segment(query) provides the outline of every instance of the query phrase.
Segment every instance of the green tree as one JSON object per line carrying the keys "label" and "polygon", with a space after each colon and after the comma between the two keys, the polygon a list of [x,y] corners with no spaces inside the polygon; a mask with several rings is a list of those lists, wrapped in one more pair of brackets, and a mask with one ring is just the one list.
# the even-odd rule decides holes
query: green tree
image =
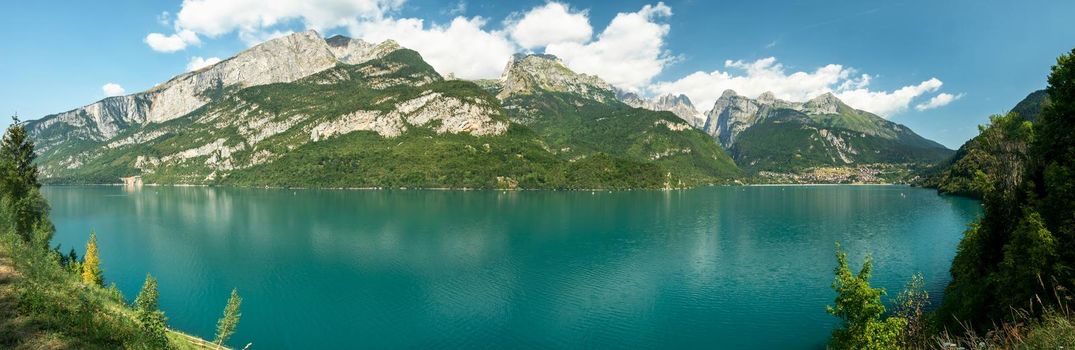
{"label": "green tree", "polygon": [[[942,321],[954,331],[968,324],[977,331],[984,331],[993,325],[1012,320],[1012,308],[1038,312],[1062,301],[1057,298],[1037,297],[1051,295],[1054,288],[1070,290],[1075,271],[1075,50],[1058,58],[1049,76],[1048,101],[1035,125],[1009,117],[993,118],[989,138],[983,138],[994,164],[982,170],[975,180],[983,193],[983,216],[964,234],[951,267],[952,279],[938,313]],[[1043,307],[1031,307],[1032,303],[1041,303]]]}
{"label": "green tree", "polygon": [[157,288],[157,280],[148,273],[142,288],[136,298],[134,304],[134,306],[140,310],[159,310],[159,296]]}
{"label": "green tree", "polygon": [[906,320],[908,325],[904,328],[902,348],[910,348],[923,349],[929,347],[930,335],[930,325],[926,310],[930,303],[929,293],[925,289],[925,282],[921,273],[916,273],[898,295],[895,304],[895,315]]}
{"label": "green tree", "polygon": [[142,288],[135,301],[135,305],[145,338],[150,348],[157,349],[166,349],[171,347],[167,338],[167,319],[163,312],[159,309],[158,293],[156,280],[148,273]]}
{"label": "green tree", "polygon": [[84,283],[96,286],[102,286],[104,281],[103,277],[103,273],[100,267],[100,260],[98,254],[98,250],[96,236],[95,232],[91,232],[89,240],[87,243],[85,256],[82,266],[82,280]]}
{"label": "green tree", "polygon": [[242,301],[238,294],[236,289],[233,289],[225,307],[223,316],[218,321],[215,343],[222,346],[233,334],[240,320],[240,305]]}
{"label": "green tree", "polygon": [[33,143],[29,138],[24,127],[17,117],[13,117],[13,123],[6,130],[0,144],[0,184],[3,188],[2,202],[8,216],[7,221],[12,225],[12,229],[26,241],[38,243],[43,248],[47,248],[47,244],[54,230],[47,218],[49,209],[47,203],[39,191],[40,184],[37,179],[37,169],[34,163],[35,156]]}
{"label": "green tree", "polygon": [[1062,259],[1070,269],[1075,263],[1075,206],[1075,48],[1070,53],[1060,56],[1048,79],[1049,84],[1047,91],[1051,103],[1045,107],[1036,130],[1040,136],[1035,144],[1037,156],[1037,167],[1031,176],[1034,181],[1034,187],[1041,200],[1038,210],[1045,222],[1046,227],[1058,238],[1058,251],[1063,255]]}
{"label": "green tree", "polygon": [[18,180],[27,185],[35,188],[40,187],[37,178],[37,169],[34,163],[36,156],[34,152],[34,142],[29,137],[23,125],[17,117],[13,117],[13,122],[8,128],[0,144],[0,153],[3,157],[5,162],[10,162],[12,169],[18,176]]}
{"label": "green tree", "polygon": [[880,298],[885,294],[884,289],[871,287],[869,281],[872,271],[872,259],[867,256],[858,274],[853,274],[848,265],[846,255],[837,243],[836,253],[837,265],[834,271],[835,277],[832,287],[837,293],[834,305],[827,307],[827,312],[843,321],[842,327],[833,331],[830,347],[836,349],[898,349],[903,331],[907,323],[905,319],[898,317],[882,318],[886,310]]}

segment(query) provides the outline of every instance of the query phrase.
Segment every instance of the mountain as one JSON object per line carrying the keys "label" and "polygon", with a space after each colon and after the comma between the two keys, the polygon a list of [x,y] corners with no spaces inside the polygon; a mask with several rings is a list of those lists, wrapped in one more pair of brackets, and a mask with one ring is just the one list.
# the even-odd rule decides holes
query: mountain
{"label": "mountain", "polygon": [[[695,129],[671,112],[632,107],[616,99],[616,92],[606,83],[595,77],[573,73],[556,57],[545,55],[517,55],[508,65],[501,80],[504,84],[497,93],[511,121],[527,126],[542,136],[553,152],[572,161],[584,161],[595,156],[606,157],[641,163],[652,163],[659,166],[662,176],[686,183],[707,183],[717,179],[739,178],[740,173],[732,160],[710,137]],[[520,86],[537,88],[519,89]]]}
{"label": "mountain", "polygon": [[[38,160],[45,181],[56,183],[117,183],[121,177],[140,176],[145,183],[323,187],[620,188],[673,187],[730,181],[740,174],[728,156],[705,135],[690,128],[671,113],[639,110],[616,101],[611,87],[596,77],[573,73],[552,56],[516,56],[500,80],[473,82],[444,79],[416,53],[391,41],[374,44],[340,36],[325,39],[312,30],[270,40],[212,66],[178,76],[145,92],[110,98],[68,112],[52,115],[26,124],[32,138],[42,147]],[[593,112],[580,120],[579,109]]]}
{"label": "mountain", "polygon": [[693,126],[697,127],[704,123],[705,116],[697,110],[688,97],[682,94],[678,95],[668,94],[659,96],[651,100],[645,99],[634,93],[616,89],[617,99],[624,103],[633,107],[647,109],[655,111],[669,111],[676,115]]}
{"label": "mountain", "polygon": [[796,172],[819,167],[856,167],[868,164],[932,164],[943,160],[951,155],[952,151],[937,143],[919,136],[905,126],[891,122],[873,114],[850,107],[829,92],[805,102],[794,102],[777,99],[773,93],[767,92],[754,99],[738,95],[735,91],[726,90],[706,115],[702,130],[718,140],[721,145],[730,151],[737,164],[744,169],[759,172]]}
{"label": "mountain", "polygon": [[[975,187],[975,177],[979,174],[990,175],[994,173],[993,168],[998,161],[994,157],[994,152],[989,149],[989,145],[1008,144],[1011,140],[999,130],[995,130],[990,126],[979,127],[980,133],[976,136],[962,145],[953,156],[932,172],[924,174],[924,180],[918,184],[924,187],[935,188],[941,193],[958,195],[976,198],[980,198],[981,194]],[[1036,123],[1038,117],[1049,102],[1047,91],[1043,89],[1031,93],[1012,108],[1009,113],[1015,113],[1018,119]]]}
{"label": "mountain", "polygon": [[1012,108],[1010,112],[1019,114],[1023,119],[1033,122],[1037,122],[1038,116],[1042,113],[1043,109],[1049,102],[1048,92],[1043,89],[1031,93]]}

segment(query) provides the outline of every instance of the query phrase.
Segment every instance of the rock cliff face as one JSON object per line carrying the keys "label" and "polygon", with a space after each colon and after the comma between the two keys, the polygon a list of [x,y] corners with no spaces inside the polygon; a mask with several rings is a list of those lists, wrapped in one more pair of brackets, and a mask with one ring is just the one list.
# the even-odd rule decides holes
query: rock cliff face
{"label": "rock cliff face", "polygon": [[661,188],[729,181],[740,174],[728,156],[707,136],[668,113],[631,108],[616,100],[610,86],[594,76],[573,73],[552,56],[517,56],[499,81],[470,82],[444,78],[416,53],[390,41],[376,45],[340,36],[322,39],[310,31],[270,41],[205,69],[180,75],[146,92],[112,98],[72,111],[31,123],[35,141],[44,146],[38,158],[42,180],[53,183],[115,183],[124,178],[139,178],[150,184],[231,184],[255,186],[360,187]]}
{"label": "rock cliff face", "polygon": [[685,121],[690,125],[699,128],[704,124],[705,116],[696,109],[687,96],[682,94],[678,95],[668,94],[660,96],[651,100],[645,99],[634,93],[618,90],[616,90],[617,98],[622,102],[636,108],[643,108],[655,111],[670,111]]}
{"label": "rock cliff face", "polygon": [[550,55],[528,54],[530,55],[516,54],[507,65],[500,81],[500,91],[496,96],[502,100],[515,95],[522,95],[531,94],[538,90],[576,94],[602,102],[614,98],[612,86],[595,76],[575,73],[565,66],[557,57]]}
{"label": "rock cliff face", "polygon": [[291,82],[335,66],[340,63],[356,64],[383,56],[399,48],[398,44],[390,41],[377,45],[343,37],[335,37],[325,41],[316,31],[306,31],[271,40],[248,49],[228,59],[199,70],[179,75],[146,91],[124,96],[112,97],[69,111],[44,117],[27,123],[28,133],[37,140],[40,152],[46,152],[62,142],[75,141],[101,142],[113,138],[129,127],[164,122],[183,116],[199,108],[224,91],[281,82]]}
{"label": "rock cliff face", "polygon": [[701,128],[731,152],[739,165],[748,169],[762,171],[794,171],[816,166],[845,166],[864,163],[935,163],[952,152],[941,145],[923,138],[904,126],[846,105],[831,93],[826,93],[805,102],[794,102],[777,99],[771,92],[766,92],[753,99],[726,90],[707,114]]}
{"label": "rock cliff face", "polygon": [[725,90],[722,95],[715,103],[713,107],[706,115],[705,121],[701,125],[702,130],[717,139],[723,147],[730,148],[735,142],[738,135],[755,124],[773,111],[780,109],[786,109],[801,110],[801,104],[776,99],[771,92],[762,93],[757,100],[738,95],[732,90]]}

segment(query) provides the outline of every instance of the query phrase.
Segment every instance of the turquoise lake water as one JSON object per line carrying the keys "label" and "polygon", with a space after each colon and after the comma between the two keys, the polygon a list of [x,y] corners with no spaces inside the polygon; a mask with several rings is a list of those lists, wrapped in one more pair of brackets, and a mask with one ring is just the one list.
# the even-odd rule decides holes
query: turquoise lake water
{"label": "turquoise lake water", "polygon": [[857,268],[868,251],[875,258],[874,286],[886,287],[893,296],[915,272],[922,272],[936,301],[948,280],[948,267],[964,228],[980,213],[977,201],[936,195],[932,190],[895,186],[708,187],[682,191],[576,192],[289,190],[153,187],[132,191],[119,187],[44,187],[58,232],[53,242],[82,252],[90,230],[97,232],[106,280],[115,283],[132,301],[148,271],[159,280],[161,303],[172,327],[211,339],[230,290],[235,286],[244,298],[241,323],[230,345],[240,348],[252,341],[254,349],[317,348],[473,348],[822,349],[836,320],[824,312],[833,297],[834,242],[841,242]]}

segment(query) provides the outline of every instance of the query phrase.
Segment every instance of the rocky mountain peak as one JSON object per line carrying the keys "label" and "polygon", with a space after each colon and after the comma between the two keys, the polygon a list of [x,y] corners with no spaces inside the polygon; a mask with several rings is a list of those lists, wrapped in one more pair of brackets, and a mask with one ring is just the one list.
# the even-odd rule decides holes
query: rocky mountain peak
{"label": "rocky mountain peak", "polygon": [[[184,116],[210,102],[207,92],[227,87],[248,87],[276,83],[291,82],[335,66],[340,63],[356,64],[381,57],[400,48],[393,40],[373,45],[360,40],[339,36],[326,39],[313,29],[269,40],[240,52],[234,56],[202,69],[181,74],[148,90],[118,98],[106,99],[69,111],[47,116],[28,123],[27,128],[32,137],[36,138],[42,151],[71,138],[83,140],[100,141],[110,139],[129,127],[163,122]],[[61,132],[72,128],[77,130],[70,132]]]}
{"label": "rocky mountain peak", "polygon": [[577,73],[570,69],[556,56],[544,54],[515,54],[510,61],[501,77],[502,88],[497,97],[503,99],[518,94],[531,94],[538,90],[574,93],[603,102],[608,95],[612,95],[613,87],[596,76]]}
{"label": "rocky mountain peak", "polygon": [[776,97],[774,93],[770,91],[767,91],[759,95],[757,99],[760,101],[775,101]]}
{"label": "rocky mountain peak", "polygon": [[340,35],[335,35],[324,40],[333,54],[340,62],[348,64],[360,64],[369,60],[385,56],[389,53],[402,48],[399,44],[391,39],[375,45],[360,39],[356,39]]}
{"label": "rocky mountain peak", "polygon": [[728,98],[738,96],[736,92],[734,90],[730,89],[727,89],[722,92],[721,98]]}
{"label": "rocky mountain peak", "polygon": [[808,101],[803,105],[802,110],[808,114],[836,114],[841,106],[845,104],[829,91]]}
{"label": "rocky mountain peak", "polygon": [[680,105],[694,109],[694,106],[690,100],[686,95],[682,94],[677,95],[669,94],[658,97],[656,103],[663,106],[675,106]]}

